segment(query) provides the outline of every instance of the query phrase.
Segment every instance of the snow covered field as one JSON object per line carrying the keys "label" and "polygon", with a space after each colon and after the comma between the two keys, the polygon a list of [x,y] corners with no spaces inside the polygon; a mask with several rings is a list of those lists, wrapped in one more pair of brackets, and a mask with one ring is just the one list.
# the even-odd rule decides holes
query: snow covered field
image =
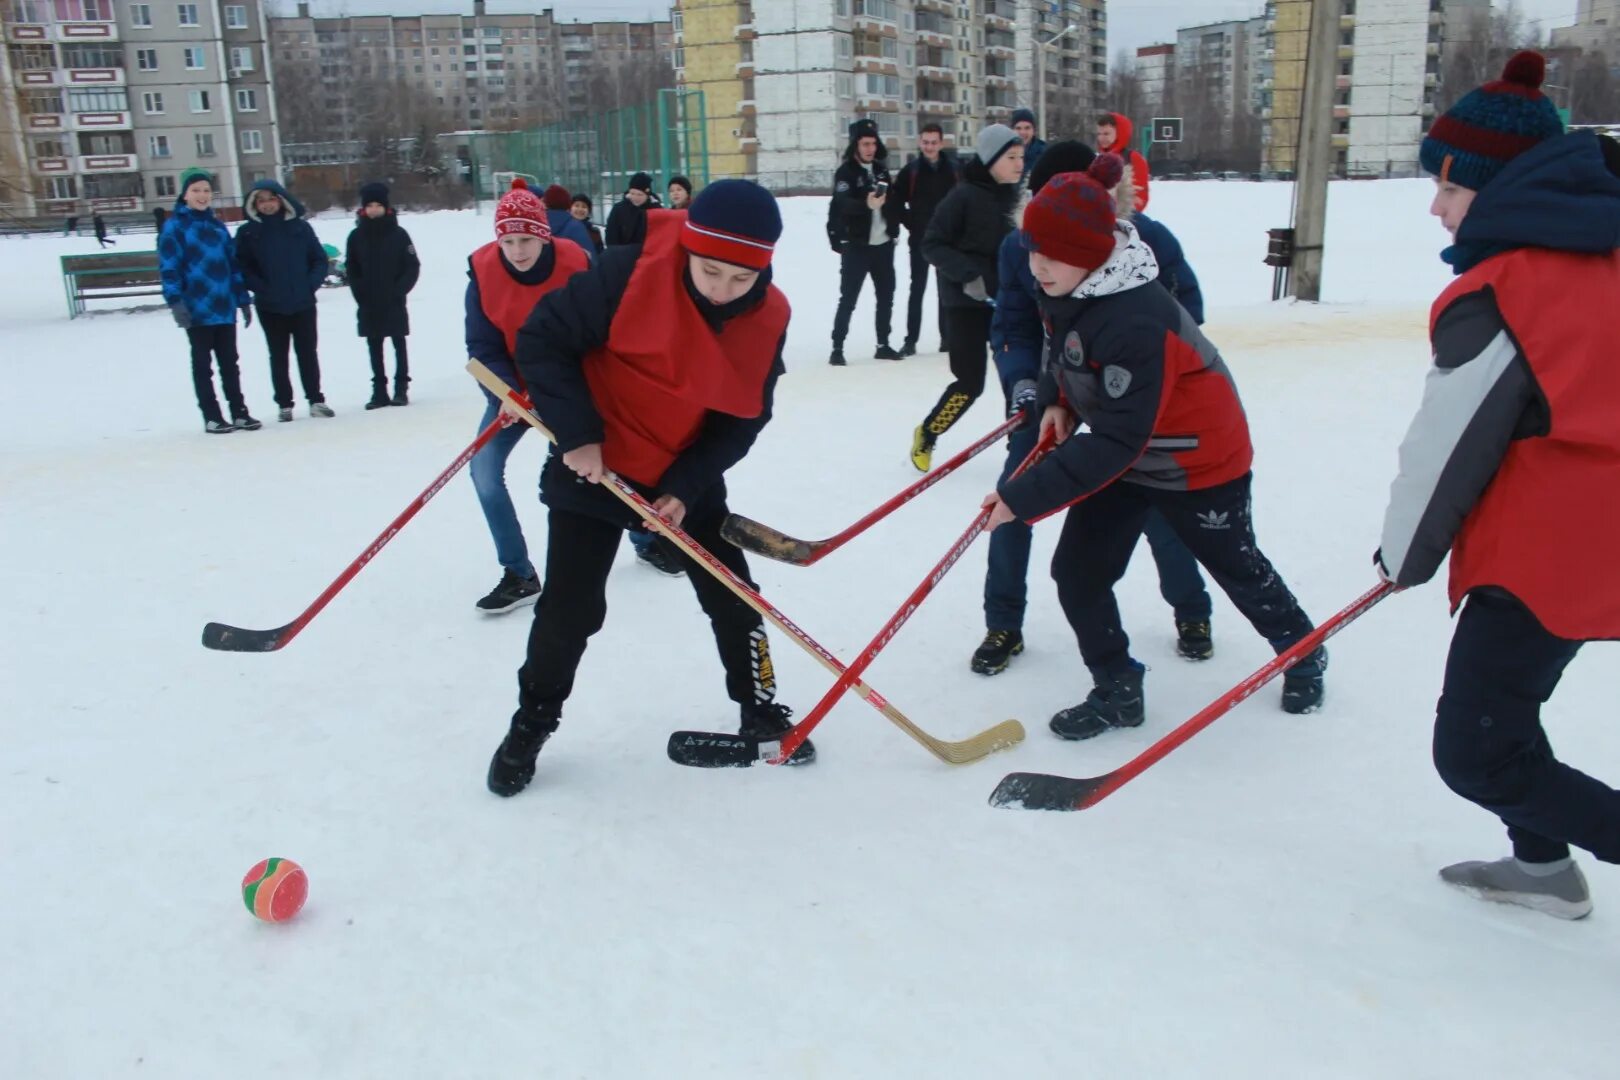
{"label": "snow covered field", "polygon": [[[1120,764],[1264,662],[1269,650],[1218,595],[1213,662],[1185,664],[1145,553],[1122,586],[1121,605],[1149,673],[1147,725],[1077,746],[1051,738],[1045,720],[1089,687],[1045,572],[1056,522],[1038,530],[1027,653],[994,680],[970,674],[966,660],[981,635],[982,540],[875,665],[868,679],[921,726],[952,739],[1017,716],[1030,732],[1018,749],[958,770],[942,766],[851,695],[816,733],[821,761],[804,770],[687,771],[663,756],[669,730],[735,723],[691,590],[621,557],[610,584],[610,614],[530,791],[506,802],[484,790],[485,767],[511,713],[529,614],[483,619],[471,605],[500,576],[469,480],[459,478],[285,651],[267,656],[208,653],[197,642],[205,620],[272,627],[296,615],[474,434],[482,403],[461,365],[463,258],[489,235],[490,217],[448,213],[405,218],[427,266],[412,302],[413,406],[364,414],[369,374],[346,292],[322,294],[323,376],[337,419],[276,424],[259,328],[241,336],[245,387],[262,432],[205,437],[191,396],[183,337],[162,310],[66,319],[56,256],[91,248],[83,239],[0,242],[4,417],[0,432],[0,590],[6,598],[0,722],[0,1073],[8,1078],[217,1077],[1593,1077],[1614,1074],[1620,1047],[1620,872],[1582,856],[1598,912],[1581,924],[1479,903],[1438,883],[1440,864],[1507,852],[1497,823],[1443,789],[1427,754],[1449,625],[1441,586],[1395,597],[1335,639],[1324,712],[1287,718],[1272,686],[1098,808],[1070,815],[989,810],[984,798],[1009,769],[1092,775]],[[1240,383],[1256,438],[1259,539],[1317,619],[1364,591],[1397,444],[1421,392],[1426,304],[1448,278],[1423,181],[1334,185],[1323,307],[1270,306],[1264,229],[1287,222],[1287,184],[1156,183],[1152,211],[1178,233],[1203,281],[1216,340]],[[790,201],[778,279],[797,309],[775,421],[731,480],[733,508],[805,537],[830,534],[911,481],[909,433],[948,379],[943,357],[873,363],[870,295],[857,311],[847,370],[825,365],[838,278],[816,198]],[[991,451],[855,543],[809,570],[754,560],[764,592],[824,645],[850,659],[971,519],[1001,464]],[[1576,662],[1547,714],[1553,743],[1572,761],[1620,779],[1613,648],[1595,645]],[[238,879],[269,855],[298,859],[311,876],[309,906],[289,925],[258,924],[241,906]],[[787,640],[773,634],[783,700],[806,711],[831,679]],[[949,454],[1000,419],[994,391],[940,445]],[[542,447],[531,437],[511,461],[514,491],[532,487]],[[542,507],[520,503],[537,558],[545,540]],[[317,221],[322,239],[342,245],[347,220]]]}

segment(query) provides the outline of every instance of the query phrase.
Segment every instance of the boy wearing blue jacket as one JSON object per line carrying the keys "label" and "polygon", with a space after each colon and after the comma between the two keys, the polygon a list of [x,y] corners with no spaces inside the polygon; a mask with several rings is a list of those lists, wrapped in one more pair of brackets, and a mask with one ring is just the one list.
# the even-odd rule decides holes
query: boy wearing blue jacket
{"label": "boy wearing blue jacket", "polygon": [[[992,351],[1010,412],[1024,410],[1027,421],[1010,436],[1001,482],[1005,482],[1035,446],[1039,430],[1035,399],[1046,336],[1037,299],[1040,291],[1029,269],[1028,255],[1016,231],[1004,239],[999,254],[999,288],[991,328]],[[986,635],[970,661],[971,670],[984,675],[999,674],[1025,648],[1022,634],[1032,527],[1015,520],[991,533],[984,596]],[[1157,513],[1150,515],[1145,532],[1159,571],[1161,594],[1175,612],[1178,654],[1190,660],[1208,659],[1214,654],[1210,628],[1212,602],[1194,556]],[[1121,216],[1130,216],[1160,264],[1159,278],[1199,325],[1203,323],[1203,304],[1198,282],[1175,237],[1166,227],[1139,214],[1130,215],[1132,192],[1121,167],[1115,193]],[[1028,197],[1033,198],[1055,174],[1087,171],[1097,156],[1090,147],[1076,140],[1050,145],[1029,177]]]}
{"label": "boy wearing blue jacket", "polygon": [[[258,430],[262,425],[249,412],[242,395],[236,341],[236,313],[240,310],[246,327],[252,324],[252,312],[248,291],[236,257],[232,236],[212,212],[213,180],[208,172],[194,167],[183,171],[175,209],[163,228],[158,245],[163,296],[177,324],[186,331],[190,344],[194,388],[207,433],[227,433],[237,430]],[[232,420],[226,421],[214,391],[212,370],[216,361]]]}

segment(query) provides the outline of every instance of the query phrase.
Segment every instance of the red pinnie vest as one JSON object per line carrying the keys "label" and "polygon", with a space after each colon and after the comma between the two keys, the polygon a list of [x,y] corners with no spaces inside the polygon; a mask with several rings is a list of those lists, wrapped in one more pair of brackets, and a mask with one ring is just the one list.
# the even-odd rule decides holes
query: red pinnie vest
{"label": "red pinnie vest", "polygon": [[593,401],[604,423],[603,459],[608,468],[645,486],[654,486],[679,455],[696,440],[709,410],[748,419],[763,411],[764,388],[789,321],[790,307],[785,295],[773,285],[755,308],[726,322],[718,334],[709,326],[686,291],[685,278],[688,256],[679,241],[686,211],[650,211],[644,247],[611,325],[607,345],[586,355],[583,368]]}
{"label": "red pinnie vest", "polygon": [[535,285],[525,285],[515,280],[502,263],[498,242],[491,242],[478,249],[471,257],[470,262],[479,289],[480,305],[485,315],[504,335],[509,355],[515,359],[517,334],[540,299],[548,293],[563,286],[575,274],[588,268],[589,260],[583,250],[572,241],[555,237],[550,241],[555,251],[553,271],[545,280]]}
{"label": "red pinnie vest", "polygon": [[1551,634],[1571,640],[1620,639],[1620,563],[1614,548],[1620,537],[1620,365],[1615,362],[1613,332],[1600,317],[1620,295],[1620,251],[1596,256],[1527,247],[1490,258],[1458,278],[1433,304],[1430,327],[1457,297],[1489,286],[1547,401],[1550,414],[1549,434],[1512,441],[1492,481],[1463,523],[1452,548],[1449,594],[1454,609],[1473,588],[1497,585],[1520,599]]}

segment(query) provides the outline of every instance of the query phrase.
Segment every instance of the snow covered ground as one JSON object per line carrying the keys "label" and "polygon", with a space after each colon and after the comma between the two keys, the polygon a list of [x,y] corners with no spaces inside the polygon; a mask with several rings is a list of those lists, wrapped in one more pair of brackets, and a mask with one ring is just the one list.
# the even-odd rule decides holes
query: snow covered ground
{"label": "snow covered ground", "polygon": [[[1583,857],[1599,910],[1578,925],[1478,903],[1437,883],[1438,865],[1507,851],[1502,829],[1433,776],[1427,741],[1450,626],[1440,586],[1393,598],[1335,640],[1325,712],[1287,718],[1269,688],[1097,809],[1068,815],[989,810],[984,798],[1012,768],[1092,775],[1123,762],[1265,661],[1267,648],[1217,596],[1215,660],[1193,667],[1173,657],[1173,627],[1144,554],[1122,587],[1122,606],[1149,674],[1147,726],[1080,745],[1059,743],[1044,724],[1088,686],[1043,568],[1057,529],[1039,529],[1026,654],[993,680],[966,669],[981,632],[982,544],[963,561],[868,676],[921,726],[952,739],[1017,716],[1030,732],[1017,749],[959,770],[941,766],[852,695],[816,733],[821,762],[801,770],[686,771],[665,760],[667,732],[735,721],[691,590],[621,558],[610,584],[610,613],[531,791],[509,802],[487,794],[483,773],[509,717],[529,617],[479,618],[471,605],[499,576],[469,481],[458,478],[284,653],[210,654],[197,643],[205,620],[272,627],[294,616],[473,435],[481,407],[459,347],[464,256],[488,236],[489,217],[449,213],[406,218],[427,266],[412,303],[413,406],[364,414],[369,375],[346,294],[322,294],[323,373],[337,419],[276,425],[259,330],[241,338],[247,396],[265,430],[207,438],[192,401],[182,337],[162,310],[66,319],[55,260],[85,240],[3,242],[0,590],[7,599],[0,692],[0,1072],[9,1077],[991,1077],[1595,1077],[1615,1071],[1620,872]],[[1151,210],[1179,233],[1204,283],[1214,337],[1240,381],[1256,439],[1260,540],[1318,620],[1363,592],[1397,444],[1421,391],[1426,304],[1447,279],[1421,181],[1335,185],[1323,307],[1270,306],[1263,229],[1287,222],[1286,184],[1157,184]],[[792,200],[778,277],[797,309],[776,420],[731,480],[734,508],[803,536],[830,534],[909,482],[908,434],[948,378],[942,356],[874,364],[869,296],[858,311],[847,370],[824,364],[838,274],[821,232],[822,201]],[[753,563],[765,592],[824,645],[851,658],[970,519],[1001,464],[993,451],[816,568]],[[1553,743],[1572,761],[1620,778],[1612,648],[1596,645],[1577,661],[1548,712]],[[270,854],[299,860],[312,881],[308,907],[291,925],[260,925],[240,905],[237,880]],[[779,634],[774,640],[784,701],[807,710],[831,680]],[[1000,419],[992,392],[941,445],[948,454]],[[510,467],[514,490],[532,486],[542,448],[529,438]],[[522,513],[538,557],[545,514],[529,499]],[[348,222],[325,218],[321,237],[341,245]]]}

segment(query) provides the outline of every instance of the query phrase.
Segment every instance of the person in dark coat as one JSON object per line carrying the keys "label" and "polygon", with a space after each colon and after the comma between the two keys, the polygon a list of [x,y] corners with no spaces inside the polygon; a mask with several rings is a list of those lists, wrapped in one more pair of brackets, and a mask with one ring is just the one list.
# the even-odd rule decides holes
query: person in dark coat
{"label": "person in dark coat", "polygon": [[[791,313],[787,299],[771,282],[770,263],[783,226],[774,196],[749,180],[722,180],[704,189],[687,212],[651,213],[643,246],[615,248],[535,306],[517,339],[516,363],[539,414],[557,438],[541,474],[541,495],[549,510],[544,580],[519,677],[519,704],[487,774],[491,792],[514,796],[531,782],[539,750],[557,730],[584,651],[606,617],[606,586],[622,533],[641,521],[601,485],[610,470],[652,501],[654,508],[744,580],[750,580],[747,560],[719,531],[727,512],[725,474],[744,458],[770,418]],[[776,702],[774,670],[762,618],[714,578],[692,566],[687,577],[710,623],[729,695],[739,709],[742,735],[778,739],[791,727],[788,708]],[[789,761],[811,761],[814,747],[805,742]]]}
{"label": "person in dark coat", "polygon": [[[195,166],[182,172],[175,208],[158,240],[158,252],[163,295],[177,325],[186,331],[190,346],[192,376],[197,400],[208,433],[227,433],[239,430],[258,430],[263,425],[249,413],[241,388],[236,337],[236,318],[239,310],[246,326],[251,326],[253,315],[250,297],[236,259],[234,239],[212,210],[213,176]],[[226,422],[214,390],[212,370],[216,362],[232,420]]]}
{"label": "person in dark coat", "polygon": [[[922,307],[931,268],[923,252],[923,241],[935,211],[958,180],[957,164],[943,153],[943,133],[940,124],[930,122],[921,128],[919,134],[919,156],[906,164],[896,177],[893,195],[901,221],[909,236],[910,275],[906,338],[900,350],[901,357],[914,356],[921,329]],[[942,295],[937,306],[941,353],[947,350]]]}
{"label": "person in dark coat", "polygon": [[593,209],[592,200],[586,194],[574,193],[569,207],[571,216],[587,230],[591,244],[586,250],[593,254],[599,254],[606,248],[601,228],[591,220]]}
{"label": "person in dark coat", "polygon": [[160,205],[153,208],[153,215],[156,229],[160,234],[165,224],[168,214],[167,209]]}
{"label": "person in dark coat", "polygon": [[929,472],[934,442],[954,425],[982,394],[985,381],[991,316],[999,282],[998,254],[1003,238],[1011,231],[1021,183],[1023,144],[1008,126],[993,123],[982,130],[976,141],[976,156],[962,168],[961,181],[944,199],[933,218],[923,244],[925,256],[939,270],[952,381],[912,435],[911,461],[920,472]]}
{"label": "person in dark coat", "polygon": [[94,213],[93,218],[93,228],[99,247],[103,248],[116,243],[109,238],[105,221],[100,213]]}
{"label": "person in dark coat", "polygon": [[273,389],[281,423],[293,420],[293,394],[289,373],[289,346],[296,352],[300,381],[312,416],[329,418],[334,416],[321,391],[318,346],[316,297],[326,278],[329,262],[323,246],[305,217],[305,207],[276,181],[267,179],[254,182],[244,208],[247,219],[236,233],[237,253],[267,344]]}
{"label": "person in dark coat", "polygon": [[1024,144],[1024,171],[1023,176],[1026,180],[1047,149],[1047,143],[1038,137],[1037,117],[1030,108],[1020,107],[1012,113],[1010,122],[1012,128]]}
{"label": "person in dark coat", "polygon": [[684,176],[678,175],[671,178],[667,186],[668,196],[668,209],[687,209],[693,197],[693,189],[691,180]]}
{"label": "person in dark coat", "polygon": [[898,360],[901,355],[889,346],[895,285],[894,244],[900,229],[899,201],[888,198],[891,178],[885,162],[888,153],[874,121],[862,118],[849,125],[850,140],[834,179],[829,216],[829,231],[841,239],[840,297],[832,332],[832,352],[828,362],[835,366],[844,366],[843,344],[865,279],[870,275],[876,296],[876,359]]}
{"label": "person in dark coat", "polygon": [[[1026,422],[1010,435],[1000,482],[1005,483],[1036,445],[1039,417],[1034,409],[1046,338],[1039,303],[1041,292],[1029,267],[1028,252],[1015,231],[1004,238],[999,256],[1000,280],[991,328],[991,348],[1010,416],[1023,411]],[[985,637],[969,661],[972,671],[991,676],[1004,670],[1025,647],[1023,633],[1032,532],[1029,525],[1014,520],[998,528],[990,535],[984,593]],[[1160,592],[1174,613],[1178,655],[1192,661],[1213,657],[1211,628],[1212,600],[1193,554],[1156,510],[1145,519],[1144,531],[1159,574]],[[1139,225],[1140,233],[1160,264],[1160,280],[1200,325],[1204,318],[1197,280],[1169,229],[1153,222],[1153,232]],[[1028,178],[1028,197],[1033,198],[1057,174],[1087,172],[1098,156],[1091,147],[1077,140],[1052,143]],[[1130,186],[1121,161],[1116,157],[1100,171],[1099,182],[1114,189],[1116,213],[1129,220]]]}
{"label": "person in dark coat", "polygon": [[586,226],[572,215],[571,208],[573,200],[568,191],[560,185],[552,184],[545,189],[542,199],[552,236],[570,241],[579,246],[589,259],[594,259],[596,250]]}
{"label": "person in dark coat", "polygon": [[646,213],[651,196],[652,179],[646,172],[638,172],[632,176],[622,199],[610,211],[605,230],[605,243],[607,247],[641,244],[647,228]]}
{"label": "person in dark coat", "polygon": [[[358,334],[367,340],[373,383],[372,396],[365,409],[408,405],[409,370],[406,339],[410,331],[406,298],[418,280],[421,265],[409,234],[399,224],[389,202],[388,185],[374,181],[361,187],[360,197],[362,205],[356,226],[347,240],[345,265],[350,288],[357,304]],[[395,355],[394,395],[389,398],[382,344],[391,338]]]}

